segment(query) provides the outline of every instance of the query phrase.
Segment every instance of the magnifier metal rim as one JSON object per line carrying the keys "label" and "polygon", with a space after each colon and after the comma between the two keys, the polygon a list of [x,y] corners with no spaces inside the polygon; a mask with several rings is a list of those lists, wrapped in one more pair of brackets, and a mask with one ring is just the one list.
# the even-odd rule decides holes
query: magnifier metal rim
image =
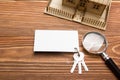
{"label": "magnifier metal rim", "polygon": [[[108,43],[105,37],[105,36],[98,32],[89,32],[87,33],[83,36],[82,43],[83,46],[86,51],[90,53],[96,54],[100,54],[104,52],[104,50],[105,52],[108,46]],[[97,34],[103,37],[106,44],[105,48],[100,52],[94,53],[95,52],[90,52],[84,47],[83,42],[85,38],[88,34],[92,34],[91,33]]]}

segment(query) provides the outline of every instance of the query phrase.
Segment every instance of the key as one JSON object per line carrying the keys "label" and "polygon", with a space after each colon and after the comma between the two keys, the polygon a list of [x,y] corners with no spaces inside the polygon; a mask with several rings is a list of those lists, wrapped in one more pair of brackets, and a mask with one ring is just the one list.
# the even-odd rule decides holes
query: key
{"label": "key", "polygon": [[85,65],[84,57],[84,53],[83,52],[79,52],[79,53],[82,57],[82,60],[80,61],[86,72],[87,70],[88,72],[88,68],[86,64]]}
{"label": "key", "polygon": [[88,71],[87,65],[85,64],[84,59],[84,53],[83,52],[79,52],[77,48],[74,49],[78,52],[74,53],[73,58],[74,58],[74,62],[72,67],[70,71],[72,73],[73,73],[78,63],[78,73],[81,74],[82,74],[82,65],[84,67],[85,71]]}
{"label": "key", "polygon": [[70,71],[72,74],[74,72],[76,65],[77,67],[78,61],[78,54],[76,52],[73,56],[74,60],[74,63]]}
{"label": "key", "polygon": [[81,63],[79,63],[79,61],[83,61],[82,60],[84,56],[84,55],[80,53],[80,56],[78,56],[78,53],[76,53],[73,55],[74,61],[74,63],[72,67],[70,72],[73,73],[75,69],[75,68],[77,65],[78,63],[78,67],[79,71],[78,71],[81,75]]}
{"label": "key", "polygon": [[85,71],[88,71],[88,68],[86,64],[85,63],[84,59],[83,58],[82,63],[81,61],[83,68],[84,66]]}
{"label": "key", "polygon": [[78,73],[81,74],[82,74],[82,66],[81,66],[83,58],[84,58],[84,53],[80,52],[77,53],[81,56],[79,56],[78,69]]}
{"label": "key", "polygon": [[83,62],[79,61],[78,64],[78,73],[81,74],[82,74],[82,68],[81,63]]}

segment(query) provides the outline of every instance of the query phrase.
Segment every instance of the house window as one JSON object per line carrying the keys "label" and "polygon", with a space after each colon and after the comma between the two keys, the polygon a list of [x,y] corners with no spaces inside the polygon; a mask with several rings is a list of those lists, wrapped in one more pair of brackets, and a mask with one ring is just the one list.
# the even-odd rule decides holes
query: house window
{"label": "house window", "polygon": [[81,0],[79,1],[83,1],[85,0]]}
{"label": "house window", "polygon": [[85,2],[85,3],[89,1],[87,0],[80,0],[80,2]]}
{"label": "house window", "polygon": [[100,7],[100,5],[96,4],[94,4],[93,8],[95,9],[99,9]]}
{"label": "house window", "polygon": [[74,3],[74,1],[72,0],[67,0],[69,1],[67,2]]}
{"label": "house window", "polygon": [[85,6],[86,2],[86,0],[80,0],[80,6],[83,7]]}
{"label": "house window", "polygon": [[85,3],[80,3],[80,6],[83,7],[85,6]]}

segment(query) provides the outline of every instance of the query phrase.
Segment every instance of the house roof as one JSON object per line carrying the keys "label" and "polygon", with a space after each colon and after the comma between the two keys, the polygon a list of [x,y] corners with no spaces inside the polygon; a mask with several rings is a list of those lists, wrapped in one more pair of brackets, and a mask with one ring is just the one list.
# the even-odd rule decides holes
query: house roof
{"label": "house roof", "polygon": [[110,5],[108,4],[112,1],[110,0],[88,0],[90,1],[102,4],[106,5]]}

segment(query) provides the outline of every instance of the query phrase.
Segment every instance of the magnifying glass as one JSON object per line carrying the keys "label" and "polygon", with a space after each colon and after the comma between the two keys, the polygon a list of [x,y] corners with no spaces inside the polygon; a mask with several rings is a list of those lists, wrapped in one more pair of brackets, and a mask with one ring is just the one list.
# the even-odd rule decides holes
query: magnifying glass
{"label": "magnifying glass", "polygon": [[113,61],[105,52],[108,46],[108,43],[105,37],[101,34],[97,32],[89,32],[85,34],[82,41],[83,46],[86,51],[93,54],[97,54],[101,55],[101,57],[105,60],[105,64],[110,68],[108,69],[112,69],[111,70],[118,79],[120,80],[120,70],[117,66]]}

